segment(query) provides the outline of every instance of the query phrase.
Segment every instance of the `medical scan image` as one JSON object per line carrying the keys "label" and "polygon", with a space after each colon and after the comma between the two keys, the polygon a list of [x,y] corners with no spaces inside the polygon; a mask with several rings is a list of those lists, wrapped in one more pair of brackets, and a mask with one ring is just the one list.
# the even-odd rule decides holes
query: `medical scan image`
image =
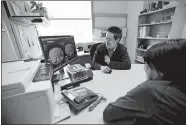
{"label": "medical scan image", "polygon": [[57,65],[62,62],[63,62],[64,58],[64,53],[62,49],[58,47],[54,47],[56,48],[52,48],[49,52],[49,58],[52,63],[52,64]]}
{"label": "medical scan image", "polygon": [[70,44],[67,44],[65,47],[65,51],[66,55],[70,57],[74,55],[74,45]]}

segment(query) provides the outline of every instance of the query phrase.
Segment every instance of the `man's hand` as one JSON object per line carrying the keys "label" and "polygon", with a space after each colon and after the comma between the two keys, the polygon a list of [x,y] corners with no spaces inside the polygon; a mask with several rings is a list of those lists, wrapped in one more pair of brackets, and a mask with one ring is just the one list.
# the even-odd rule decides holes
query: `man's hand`
{"label": "man's hand", "polygon": [[106,66],[102,66],[100,67],[103,72],[105,73],[109,73],[111,69],[109,68],[111,67]]}
{"label": "man's hand", "polygon": [[105,58],[105,61],[108,65],[110,63],[110,59],[107,55],[103,58]]}

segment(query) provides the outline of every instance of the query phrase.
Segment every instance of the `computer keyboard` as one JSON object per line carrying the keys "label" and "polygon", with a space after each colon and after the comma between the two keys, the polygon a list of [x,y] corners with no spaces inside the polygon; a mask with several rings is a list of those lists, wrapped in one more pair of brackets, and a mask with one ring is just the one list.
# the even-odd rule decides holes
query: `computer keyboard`
{"label": "computer keyboard", "polygon": [[51,80],[52,74],[52,69],[51,65],[45,63],[41,63],[38,70],[37,71],[37,72],[33,80],[33,82],[45,81],[46,80]]}
{"label": "computer keyboard", "polygon": [[[67,68],[67,72],[69,75],[72,81],[77,81],[75,82],[80,81],[88,78],[88,76],[87,71],[90,70],[84,67],[79,64],[75,64],[73,65],[72,65],[68,67]],[[92,77],[91,75],[90,77]]]}

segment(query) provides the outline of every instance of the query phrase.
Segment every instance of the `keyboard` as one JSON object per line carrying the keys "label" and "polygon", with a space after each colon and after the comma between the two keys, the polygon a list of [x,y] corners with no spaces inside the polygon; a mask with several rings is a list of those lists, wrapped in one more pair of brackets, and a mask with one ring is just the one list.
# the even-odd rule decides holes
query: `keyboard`
{"label": "keyboard", "polygon": [[51,80],[52,74],[52,69],[51,65],[45,63],[41,63],[38,70],[37,71],[37,72],[33,80],[33,82],[37,82],[42,81]]}
{"label": "keyboard", "polygon": [[72,81],[72,82],[76,82],[87,79],[90,77],[93,77],[93,75],[92,71],[84,67],[79,64],[76,64],[72,65],[68,67],[67,68],[67,72],[69,75]]}

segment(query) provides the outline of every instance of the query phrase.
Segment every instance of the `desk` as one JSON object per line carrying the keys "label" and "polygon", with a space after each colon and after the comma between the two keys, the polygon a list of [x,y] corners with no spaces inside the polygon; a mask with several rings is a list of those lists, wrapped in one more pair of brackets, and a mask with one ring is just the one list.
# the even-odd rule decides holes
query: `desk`
{"label": "desk", "polygon": [[104,123],[103,118],[103,111],[109,103],[114,101],[120,97],[123,96],[129,91],[138,85],[146,80],[146,77],[145,72],[143,66],[145,65],[141,64],[132,64],[132,66],[130,70],[113,70],[111,74],[104,74],[102,71],[98,70],[97,71],[93,71],[94,75],[93,80],[89,81],[90,82],[83,83],[82,82],[81,87],[86,87],[91,90],[95,92],[95,93],[99,93],[103,95],[103,96],[107,98],[107,101],[103,103],[100,103],[93,111],[89,112],[87,108],[82,111],[77,115],[74,115],[71,111],[71,117],[61,122],[58,123],[61,124],[102,124]]}
{"label": "desk", "polygon": [[81,52],[77,52],[77,54],[79,57],[82,56],[89,56],[91,54],[89,52],[85,53],[84,51],[79,51]]}

